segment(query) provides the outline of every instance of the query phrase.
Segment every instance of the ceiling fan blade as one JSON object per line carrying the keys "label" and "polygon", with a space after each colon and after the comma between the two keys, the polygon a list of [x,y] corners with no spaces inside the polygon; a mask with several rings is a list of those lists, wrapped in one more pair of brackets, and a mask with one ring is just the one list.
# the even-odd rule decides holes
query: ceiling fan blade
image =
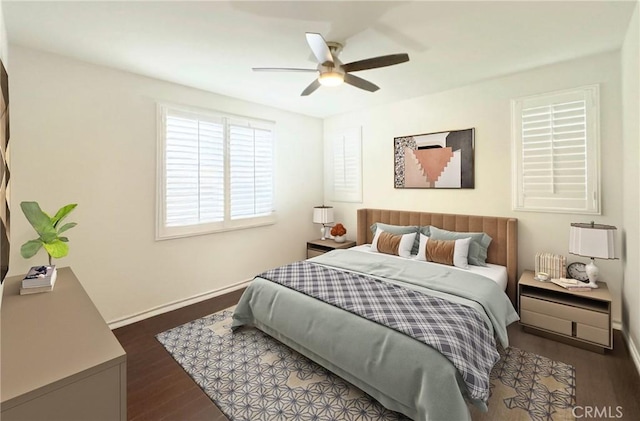
{"label": "ceiling fan blade", "polygon": [[306,33],[306,37],[308,44],[317,60],[319,64],[327,65],[324,63],[328,63],[333,67],[334,60],[330,50],[326,42],[320,33]]}
{"label": "ceiling fan blade", "polygon": [[317,72],[317,69],[313,69],[293,68],[255,68],[255,67],[251,70],[260,72],[261,71],[267,71],[286,72]]}
{"label": "ceiling fan blade", "polygon": [[409,61],[409,56],[405,53],[401,54],[396,54],[376,57],[358,61],[345,64],[342,65],[343,71],[350,72],[371,69],[389,66]]}
{"label": "ceiling fan blade", "polygon": [[376,92],[379,88],[378,86],[366,80],[356,76],[348,74],[344,74],[344,82],[359,88],[371,92]]}
{"label": "ceiling fan blade", "polygon": [[301,94],[301,96],[307,96],[309,95],[319,88],[321,85],[318,79],[315,79]]}

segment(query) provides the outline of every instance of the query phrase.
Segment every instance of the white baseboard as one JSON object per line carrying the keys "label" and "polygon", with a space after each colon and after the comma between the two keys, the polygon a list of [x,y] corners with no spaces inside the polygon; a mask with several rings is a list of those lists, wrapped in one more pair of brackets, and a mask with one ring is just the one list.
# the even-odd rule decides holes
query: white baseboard
{"label": "white baseboard", "polygon": [[624,338],[626,342],[632,359],[635,364],[637,370],[640,375],[640,353],[636,345],[631,338],[626,329],[622,329],[623,338]]}
{"label": "white baseboard", "polygon": [[622,326],[621,322],[617,321],[613,320],[615,321],[612,321],[612,328],[615,330],[622,330]]}
{"label": "white baseboard", "polygon": [[220,296],[247,286],[251,280],[246,280],[228,286],[223,288],[212,291],[158,306],[148,310],[118,319],[108,322],[109,328],[113,330],[148,318],[174,310],[215,297]]}

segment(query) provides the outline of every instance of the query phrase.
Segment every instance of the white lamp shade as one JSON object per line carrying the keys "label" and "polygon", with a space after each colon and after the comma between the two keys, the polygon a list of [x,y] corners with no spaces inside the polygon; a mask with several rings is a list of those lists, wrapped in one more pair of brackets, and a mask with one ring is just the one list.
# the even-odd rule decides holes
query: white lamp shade
{"label": "white lamp shade", "polygon": [[589,224],[571,224],[570,232],[569,253],[592,258],[609,259],[615,259],[615,232],[616,228],[612,226]]}
{"label": "white lamp shade", "polygon": [[313,218],[313,223],[323,224],[327,224],[335,222],[334,221],[333,208],[329,207],[322,206],[320,207],[314,207]]}

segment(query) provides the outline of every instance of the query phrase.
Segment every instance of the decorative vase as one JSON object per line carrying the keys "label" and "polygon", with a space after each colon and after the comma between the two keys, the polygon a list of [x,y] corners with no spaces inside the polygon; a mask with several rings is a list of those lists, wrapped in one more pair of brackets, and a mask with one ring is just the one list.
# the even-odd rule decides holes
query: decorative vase
{"label": "decorative vase", "polygon": [[334,241],[337,243],[341,243],[345,242],[346,238],[343,234],[342,236],[336,236],[334,237]]}

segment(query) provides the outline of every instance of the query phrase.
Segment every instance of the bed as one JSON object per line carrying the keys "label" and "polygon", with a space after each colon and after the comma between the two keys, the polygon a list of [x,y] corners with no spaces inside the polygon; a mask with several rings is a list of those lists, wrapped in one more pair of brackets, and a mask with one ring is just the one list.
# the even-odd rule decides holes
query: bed
{"label": "bed", "polygon": [[[365,391],[389,409],[400,412],[415,420],[470,420],[467,401],[485,410],[488,394],[481,399],[471,393],[472,388],[454,363],[437,350],[405,334],[270,280],[256,277],[245,292],[235,310],[233,326],[253,325]],[[384,287],[393,288],[400,287],[429,294],[430,299],[451,301],[477,310],[476,314],[503,346],[507,346],[506,326],[518,319],[514,307],[517,266],[517,220],[509,218],[372,209],[359,209],[358,214],[357,245],[362,246],[374,241],[374,234],[370,228],[374,223],[408,226],[431,226],[456,232],[484,232],[492,238],[487,254],[486,262],[503,268],[504,288],[495,280],[471,273],[456,278],[456,284],[448,281],[453,276],[451,270],[437,265],[368,252],[366,246],[353,250],[337,250],[298,264],[339,272],[346,277],[370,276],[378,280],[385,280]],[[424,265],[431,265],[428,276],[424,275]]]}

